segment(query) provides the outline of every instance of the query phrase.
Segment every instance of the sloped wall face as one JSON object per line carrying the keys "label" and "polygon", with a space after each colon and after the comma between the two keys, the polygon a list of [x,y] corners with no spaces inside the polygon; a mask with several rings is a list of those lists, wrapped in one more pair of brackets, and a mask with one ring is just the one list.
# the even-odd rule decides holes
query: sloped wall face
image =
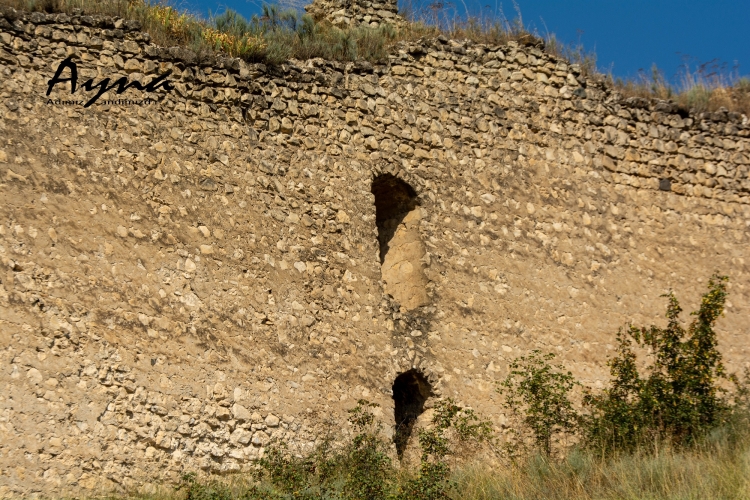
{"label": "sloped wall face", "polygon": [[[748,130],[746,118],[724,114],[682,117],[664,103],[620,102],[616,95],[535,49],[508,46],[491,48],[453,43],[402,47],[387,67],[303,62],[274,69],[228,61],[199,61],[183,50],[154,48],[143,35],[106,20],[6,13],[0,23],[1,106],[0,183],[0,366],[0,494],[134,487],[151,481],[176,479],[181,471],[224,472],[243,469],[275,439],[303,452],[311,449],[329,425],[347,431],[345,410],[361,397],[381,404],[382,421],[392,432],[395,424],[393,389],[397,375],[413,370],[423,375],[434,396],[451,396],[503,424],[494,388],[510,360],[535,348],[554,352],[585,384],[601,386],[617,328],[629,321],[639,324],[663,321],[663,292],[674,287],[687,311],[695,307],[709,275],[716,269],[731,276],[729,305],[719,325],[721,347],[730,370],[747,365],[750,340],[748,292]],[[389,175],[411,186],[417,197],[409,224],[424,249],[417,264],[424,281],[425,304],[410,310],[391,298],[384,285],[373,181]],[[145,84],[168,71],[174,90],[110,92],[89,108],[61,101],[87,100],[97,91],[81,88],[85,79],[126,77]],[[77,65],[79,89],[71,97],[70,82],[56,85],[47,100],[47,82],[69,54]],[[103,103],[108,99],[142,100],[147,95],[159,100],[154,104]]]}

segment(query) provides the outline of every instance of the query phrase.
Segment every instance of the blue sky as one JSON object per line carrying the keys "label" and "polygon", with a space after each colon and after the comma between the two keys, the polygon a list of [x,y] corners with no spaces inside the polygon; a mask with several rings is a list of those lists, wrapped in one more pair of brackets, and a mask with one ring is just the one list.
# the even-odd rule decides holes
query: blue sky
{"label": "blue sky", "polygon": [[[716,60],[725,65],[727,73],[737,64],[741,75],[750,75],[750,0],[516,0],[525,24],[543,34],[550,32],[566,43],[582,43],[586,50],[594,50],[597,55],[599,69],[618,77],[633,77],[642,69],[649,71],[654,62],[670,81],[675,81],[681,66],[688,60],[693,69],[700,63]],[[208,11],[219,12],[229,7],[248,17],[259,11],[261,0],[182,0],[178,3],[205,16]],[[462,15],[468,9],[472,14],[503,11],[508,18],[516,18],[516,10],[512,1],[449,0]],[[398,0],[427,4],[431,0]]]}

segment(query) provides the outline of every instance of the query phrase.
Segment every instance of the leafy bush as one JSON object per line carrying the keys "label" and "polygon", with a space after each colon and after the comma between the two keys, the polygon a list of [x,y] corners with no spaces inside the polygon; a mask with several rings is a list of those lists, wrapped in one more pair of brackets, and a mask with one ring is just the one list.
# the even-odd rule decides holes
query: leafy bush
{"label": "leafy bush", "polygon": [[376,421],[372,410],[378,406],[361,399],[355,408],[349,410],[350,416],[349,420],[357,432],[353,439],[342,448],[333,450],[331,438],[325,439],[311,455],[304,457],[293,456],[283,444],[270,447],[265,457],[257,461],[259,468],[256,479],[269,483],[280,498],[298,499],[315,498],[349,498],[359,500],[373,500],[382,498],[389,487],[391,463],[387,453],[387,445],[380,435],[380,426]]}
{"label": "leafy bush", "polygon": [[[549,457],[552,453],[554,439],[557,434],[571,434],[577,430],[579,417],[573,407],[570,397],[571,392],[578,384],[570,372],[565,372],[561,366],[549,364],[555,354],[543,354],[538,350],[534,350],[530,355],[517,358],[509,366],[510,372],[497,390],[505,395],[503,406],[529,430],[537,449]],[[523,450],[525,437],[521,429],[515,429],[516,437],[508,443],[508,450],[512,456]]]}
{"label": "leafy bush", "polygon": [[[560,366],[550,365],[554,355],[535,351],[512,362],[509,374],[497,389],[505,395],[504,407],[523,424],[514,430],[516,439],[510,441],[507,449],[514,457],[524,450],[524,439],[530,436],[538,451],[550,458],[555,435],[578,433],[584,446],[608,454],[612,452],[633,452],[647,445],[685,446],[694,444],[713,433],[715,439],[724,433],[726,439],[740,440],[732,429],[746,429],[750,412],[750,371],[746,371],[744,380],[725,374],[714,326],[723,312],[727,294],[727,277],[716,274],[709,279],[707,292],[703,295],[699,309],[691,314],[696,318],[685,329],[678,318],[682,310],[674,293],[665,294],[668,300],[666,328],[655,326],[638,328],[632,325],[618,331],[616,354],[608,363],[612,377],[607,388],[597,395],[586,389],[583,401],[590,413],[582,415],[575,411],[570,398],[571,392],[580,384]],[[732,379],[736,386],[733,397],[729,398],[722,386]]]}
{"label": "leafy bush", "polygon": [[[256,476],[258,483],[244,493],[246,500],[258,498],[300,499],[317,498],[344,498],[356,500],[375,500],[385,498],[391,488],[393,471],[387,445],[380,433],[381,428],[372,411],[377,405],[361,399],[349,413],[349,420],[357,434],[342,448],[334,449],[330,439],[326,439],[310,456],[296,457],[283,445],[270,447],[264,457],[257,461],[258,469]],[[272,488],[262,490],[259,485],[267,484]]]}
{"label": "leafy bush", "polygon": [[184,475],[177,489],[182,491],[186,500],[259,500],[263,499],[276,500],[337,499],[358,500],[427,500],[448,499],[453,486],[449,478],[451,471],[446,459],[453,451],[453,440],[462,443],[481,442],[490,438],[491,431],[489,422],[482,421],[473,410],[460,407],[451,400],[437,402],[431,428],[421,431],[419,440],[422,451],[420,468],[416,477],[397,474],[389,455],[390,446],[381,435],[381,428],[373,412],[377,405],[360,399],[357,405],[349,411],[349,420],[355,431],[355,436],[341,447],[333,447],[331,439],[327,439],[311,454],[305,457],[295,456],[283,445],[269,447],[265,456],[257,461],[252,484],[242,484],[232,487],[215,480],[199,481],[194,473]]}
{"label": "leafy bush", "polygon": [[324,442],[313,456],[301,458],[294,456],[285,446],[269,447],[265,456],[258,461],[259,470],[258,478],[266,478],[282,498],[297,499],[313,498],[319,485],[315,474],[321,469],[325,469],[329,467],[328,453],[329,449],[328,442]]}
{"label": "leafy bush", "polygon": [[[691,314],[696,317],[686,330],[680,324],[679,315],[682,310],[674,293],[668,293],[667,327],[636,328],[632,326],[618,333],[617,356],[609,362],[613,379],[609,388],[598,396],[588,395],[585,401],[593,411],[584,429],[586,441],[589,445],[605,449],[631,450],[646,440],[667,441],[677,445],[689,443],[722,423],[727,415],[728,405],[718,384],[726,376],[718,349],[714,324],[723,312],[726,299],[726,276],[714,275],[709,281],[707,293],[703,295],[699,310]],[[633,346],[651,349],[650,362],[642,376],[639,372]]]}
{"label": "leafy bush", "polygon": [[343,490],[346,497],[356,500],[377,500],[385,497],[386,493],[390,488],[391,480],[392,464],[387,451],[387,446],[380,436],[381,427],[370,410],[379,406],[360,399],[358,405],[349,411],[350,415],[349,420],[358,432],[349,446],[345,450],[343,463],[347,472]]}
{"label": "leafy bush", "polygon": [[459,442],[466,442],[470,441],[481,442],[491,439],[491,426],[489,422],[480,419],[472,409],[459,407],[451,398],[436,403],[430,429],[420,429],[418,437],[421,449],[421,458],[418,476],[408,480],[400,486],[395,496],[395,500],[438,500],[450,498],[449,493],[456,488],[454,483],[449,481],[450,469],[446,459],[452,450],[450,436],[451,430]]}

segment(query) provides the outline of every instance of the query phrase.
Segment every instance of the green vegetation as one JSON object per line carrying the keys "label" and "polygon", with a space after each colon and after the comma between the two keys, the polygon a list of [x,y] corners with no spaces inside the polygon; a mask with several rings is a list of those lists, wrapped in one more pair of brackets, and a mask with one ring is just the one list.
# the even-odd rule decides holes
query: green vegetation
{"label": "green vegetation", "polygon": [[186,474],[177,488],[177,493],[187,500],[228,500],[232,499],[253,500],[270,499],[279,500],[328,499],[375,500],[433,500],[453,498],[451,494],[455,489],[455,483],[450,480],[450,468],[447,461],[453,451],[453,443],[480,443],[490,438],[490,423],[481,420],[471,409],[462,408],[449,399],[437,404],[430,428],[420,430],[421,461],[417,472],[397,471],[389,457],[388,444],[381,435],[379,426],[372,411],[378,405],[362,400],[351,410],[349,420],[357,434],[342,448],[332,449],[330,441],[324,441],[313,454],[306,457],[297,457],[282,446],[271,447],[265,456],[257,461],[257,468],[253,477],[246,481],[224,482],[213,480],[200,481],[194,474]]}
{"label": "green vegetation", "polygon": [[549,53],[579,65],[585,74],[608,80],[624,97],[640,97],[673,100],[683,109],[695,112],[726,110],[750,115],[750,79],[725,71],[714,62],[703,64],[695,71],[685,70],[678,85],[670,85],[656,67],[651,74],[625,81],[601,74],[596,68],[596,54],[585,50],[582,45],[565,45],[549,33],[543,37],[525,27],[519,9],[515,19],[509,20],[502,14],[473,16],[468,14],[460,16],[445,3],[434,2],[420,12],[409,9],[402,13],[408,21],[397,29],[393,26],[337,28],[324,21],[318,21],[293,9],[283,9],[276,5],[263,5],[262,16],[253,16],[249,21],[231,9],[206,20],[181,11],[161,0],[1,0],[0,4],[23,10],[107,15],[140,21],[155,43],[165,46],[184,45],[199,54],[221,53],[253,62],[279,64],[290,59],[304,60],[317,57],[338,61],[362,60],[377,63],[386,62],[388,54],[398,42],[434,38],[438,36],[494,45],[515,41],[521,44],[539,46]]}
{"label": "green vegetation", "polygon": [[[555,356],[534,351],[529,357],[520,357],[511,363],[509,375],[498,389],[505,397],[505,407],[513,414],[520,414],[520,429],[529,430],[537,452],[551,458],[553,450],[553,436],[577,434],[581,441],[579,447],[607,455],[638,452],[652,446],[683,448],[697,442],[716,429],[738,419],[737,415],[747,415],[748,384],[726,374],[721,359],[714,325],[723,312],[727,294],[727,276],[713,275],[710,280],[699,309],[691,314],[695,319],[686,329],[680,323],[679,315],[683,311],[673,291],[665,296],[668,300],[666,329],[656,326],[638,328],[632,325],[618,332],[616,356],[608,361],[611,375],[610,386],[597,394],[586,388],[583,402],[588,412],[576,412],[571,401],[572,390],[583,386],[561,367],[548,364]],[[736,385],[732,400],[722,385],[731,381]],[[521,436],[520,443],[529,441]]]}
{"label": "green vegetation", "polygon": [[512,417],[513,421],[521,424],[511,428],[513,435],[506,446],[512,457],[527,452],[526,444],[528,440],[524,431],[531,434],[531,440],[539,451],[547,457],[551,457],[553,448],[553,438],[563,435],[573,434],[577,430],[580,417],[575,411],[569,395],[578,384],[570,372],[564,372],[561,366],[553,366],[548,363],[555,357],[552,353],[544,355],[535,349],[529,356],[516,359],[509,366],[510,373],[500,385],[499,391],[506,395],[503,406]]}
{"label": "green vegetation", "polygon": [[569,452],[562,460],[551,460],[539,455],[530,457],[512,467],[488,467],[484,464],[469,465],[456,471],[452,477],[462,494],[453,498],[465,500],[624,500],[643,500],[728,499],[745,500],[750,498],[750,460],[747,443],[750,438],[746,428],[743,432],[744,447],[730,446],[719,440],[682,450],[662,448],[604,459],[596,453],[579,449]]}
{"label": "green vegetation", "polygon": [[396,494],[390,497],[395,500],[434,500],[451,498],[450,493],[457,491],[454,484],[450,479],[450,468],[446,459],[452,453],[451,442],[447,433],[452,431],[453,437],[460,443],[472,442],[481,443],[488,441],[491,436],[491,425],[477,416],[473,410],[460,407],[449,399],[437,403],[430,428],[419,430],[419,442],[421,450],[421,458],[418,475],[411,477],[407,476],[396,488]]}
{"label": "green vegetation", "polygon": [[378,28],[360,27],[348,30],[340,30],[324,23],[317,23],[308,15],[301,15],[293,9],[281,10],[277,5],[264,5],[261,17],[255,15],[248,21],[234,11],[228,10],[210,20],[213,27],[204,27],[204,39],[213,43],[212,48],[219,52],[227,53],[251,61],[261,61],[273,64],[279,64],[292,58],[299,59],[323,58],[328,60],[351,61],[362,59],[373,62],[384,62],[387,58],[387,44],[397,36],[392,26],[382,26]]}
{"label": "green vegetation", "polygon": [[164,46],[185,46],[198,53],[218,53],[241,58],[249,62],[282,63],[292,58],[305,59],[320,57],[331,60],[346,61],[365,60],[373,62],[384,62],[387,57],[387,48],[397,35],[391,26],[375,28],[360,27],[347,30],[340,30],[326,23],[317,23],[309,16],[292,9],[283,10],[276,5],[264,5],[261,16],[253,16],[249,21],[231,9],[207,20],[180,11],[165,2],[145,0],[112,0],[105,2],[94,0],[0,0],[2,4],[29,11],[57,12],[112,16],[139,21],[155,43]]}
{"label": "green vegetation", "polygon": [[[338,447],[328,438],[310,456],[296,456],[282,445],[270,446],[253,473],[220,480],[186,474],[174,492],[148,497],[193,500],[289,500],[318,499],[335,500],[562,499],[750,499],[750,369],[740,378],[723,370],[714,327],[723,312],[727,294],[727,277],[713,275],[692,322],[685,328],[680,323],[681,306],[673,293],[667,294],[667,326],[620,329],[616,354],[609,362],[612,377],[608,387],[596,394],[585,388],[561,366],[553,364],[554,356],[535,351],[512,362],[507,377],[497,385],[513,423],[503,439],[496,435],[488,421],[449,399],[436,401],[429,424],[419,429],[420,462],[416,468],[398,467],[373,412],[377,405],[362,400],[348,413],[354,436]],[[563,437],[578,441],[570,446]],[[583,407],[573,402],[582,399]]]}
{"label": "green vegetation", "polygon": [[699,65],[692,71],[688,65],[683,66],[676,85],[670,84],[656,66],[652,67],[650,74],[643,73],[637,78],[625,81],[609,77],[617,89],[626,97],[655,98],[674,101],[683,109],[698,112],[713,112],[723,108],[731,112],[739,112],[750,116],[750,77],[741,77],[736,70],[730,71],[716,61],[710,61]]}
{"label": "green vegetation", "polygon": [[[620,500],[624,499],[639,500],[728,499],[747,500],[750,496],[750,430],[746,427],[722,429],[688,448],[680,450],[666,447],[604,459],[596,453],[579,449],[572,450],[562,459],[553,460],[540,455],[533,455],[509,465],[469,462],[452,470],[446,482],[452,485],[445,498],[455,500]],[[307,498],[323,499],[362,498],[330,495],[306,497],[277,494],[268,483],[253,483],[251,478],[225,478],[220,481],[189,476],[183,483],[183,489],[146,495],[133,494],[127,497],[149,500],[237,500]],[[393,482],[405,482],[400,472],[393,471]],[[383,496],[374,498],[390,500],[394,497]],[[111,500],[124,498],[113,495]]]}
{"label": "green vegetation", "polygon": [[[617,335],[617,356],[609,362],[612,377],[611,386],[601,394],[587,396],[586,401],[593,411],[583,427],[587,443],[601,449],[630,451],[646,443],[665,442],[675,445],[689,444],[724,422],[729,415],[731,407],[724,399],[719,383],[726,378],[714,328],[715,322],[723,312],[726,298],[726,276],[714,276],[709,281],[709,290],[703,297],[699,310],[692,313],[695,318],[686,331],[680,324],[679,315],[682,310],[674,293],[668,293],[667,327],[638,328],[631,326]],[[650,362],[642,376],[639,372],[635,347],[650,349]]]}

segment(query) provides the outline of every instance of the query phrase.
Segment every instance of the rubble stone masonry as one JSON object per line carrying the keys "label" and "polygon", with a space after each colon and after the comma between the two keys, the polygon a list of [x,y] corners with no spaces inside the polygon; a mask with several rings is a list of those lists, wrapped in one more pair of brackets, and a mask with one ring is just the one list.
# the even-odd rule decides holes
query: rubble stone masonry
{"label": "rubble stone masonry", "polygon": [[315,20],[321,21],[326,20],[335,26],[344,27],[353,27],[362,26],[377,27],[383,24],[398,25],[404,22],[398,14],[397,0],[383,0],[374,2],[367,0],[315,0],[304,8]]}
{"label": "rubble stone masonry", "polygon": [[[687,116],[670,103],[621,98],[611,88],[536,48],[512,44],[496,47],[439,39],[400,47],[385,65],[298,60],[278,67],[196,56],[183,48],[156,48],[134,22],[81,16],[28,14],[4,10],[0,22],[0,496],[127,488],[176,479],[183,470],[219,473],[243,470],[275,439],[300,452],[310,451],[329,428],[347,434],[346,412],[360,397],[379,403],[386,432],[394,433],[394,380],[409,371],[418,403],[399,393],[400,415],[413,415],[428,396],[450,396],[503,425],[495,387],[511,359],[535,349],[551,351],[586,385],[602,387],[618,327],[664,322],[665,292],[674,288],[687,311],[694,309],[710,275],[717,270],[730,276],[729,303],[719,326],[720,348],[731,371],[750,362],[750,127],[747,117],[725,112]],[[109,91],[89,107],[83,107],[102,79],[147,83],[169,71],[168,85],[153,91]],[[47,97],[48,82],[68,55],[77,67],[77,91],[71,95],[69,81],[57,84]]]}

